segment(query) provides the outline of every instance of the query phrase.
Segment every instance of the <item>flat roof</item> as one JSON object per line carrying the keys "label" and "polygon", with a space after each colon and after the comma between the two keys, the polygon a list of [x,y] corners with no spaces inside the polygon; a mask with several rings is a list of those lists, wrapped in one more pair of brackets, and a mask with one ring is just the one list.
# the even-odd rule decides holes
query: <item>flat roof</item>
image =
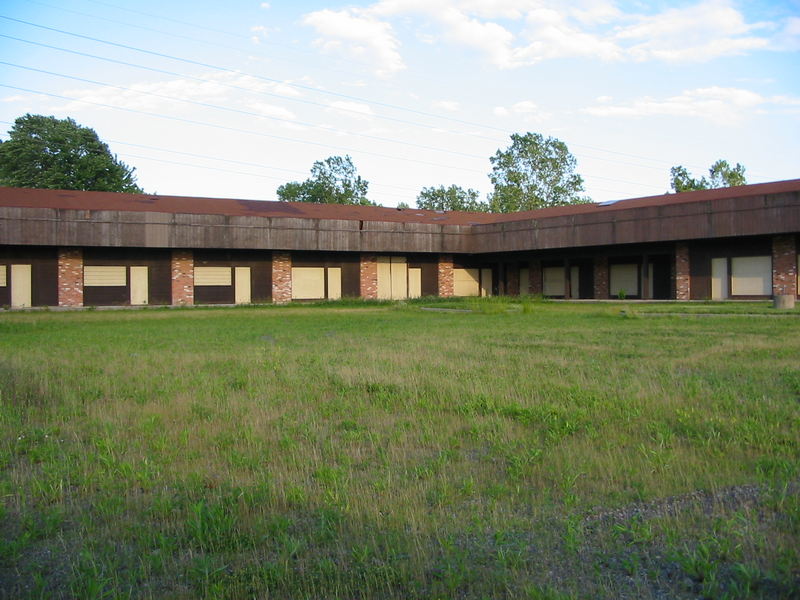
{"label": "flat roof", "polygon": [[473,225],[499,223],[622,210],[626,209],[796,192],[800,192],[800,179],[726,188],[659,195],[608,202],[561,206],[513,213],[486,213],[424,210],[412,208],[404,209],[362,206],[194,197],[63,190],[0,187],[0,206],[9,207],[65,209],[77,210],[132,211],[185,214],[204,214],[236,216],[400,222],[448,225]]}

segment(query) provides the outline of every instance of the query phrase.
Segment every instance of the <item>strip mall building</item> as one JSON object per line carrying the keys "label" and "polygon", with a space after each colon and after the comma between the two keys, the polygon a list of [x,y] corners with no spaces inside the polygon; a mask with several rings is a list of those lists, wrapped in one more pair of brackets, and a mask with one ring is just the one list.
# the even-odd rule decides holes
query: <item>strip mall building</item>
{"label": "strip mall building", "polygon": [[530,293],[560,298],[723,299],[754,299],[797,294],[800,227],[800,180],[788,181],[508,214],[444,212],[422,210],[10,188],[0,188],[0,306],[188,305],[279,302],[350,297],[398,299],[421,296],[463,296]]}

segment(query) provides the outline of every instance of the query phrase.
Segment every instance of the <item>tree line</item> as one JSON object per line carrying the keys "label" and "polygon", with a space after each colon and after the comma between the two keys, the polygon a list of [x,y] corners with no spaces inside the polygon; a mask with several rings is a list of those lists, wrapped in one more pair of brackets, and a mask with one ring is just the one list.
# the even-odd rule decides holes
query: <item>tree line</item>
{"label": "tree line", "polygon": [[[16,119],[5,141],[0,140],[0,186],[143,193],[137,182],[134,169],[118,159],[92,129],[78,124],[73,120],[27,114]],[[482,200],[479,191],[454,184],[423,187],[415,199],[417,209],[506,213],[556,206],[592,202],[584,193],[584,179],[576,172],[577,162],[563,141],[537,133],[511,134],[511,145],[490,157],[491,171],[488,175],[494,189]],[[378,206],[368,196],[369,182],[359,175],[351,156],[330,156],[314,163],[307,180],[289,182],[279,187],[276,194],[281,201]],[[726,160],[719,160],[710,167],[708,177],[694,178],[684,166],[675,166],[669,171],[672,191],[679,192],[746,185],[745,168],[739,163],[732,167]],[[409,208],[404,202],[399,208]]]}

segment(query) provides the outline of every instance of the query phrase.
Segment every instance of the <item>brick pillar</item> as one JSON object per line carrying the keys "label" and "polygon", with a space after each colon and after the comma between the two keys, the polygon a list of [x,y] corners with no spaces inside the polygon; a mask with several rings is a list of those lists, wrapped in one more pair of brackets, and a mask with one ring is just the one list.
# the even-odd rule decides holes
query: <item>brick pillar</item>
{"label": "brick pillar", "polygon": [[83,306],[83,260],[82,249],[78,248],[59,248],[58,253],[58,306],[69,307],[76,307]]}
{"label": "brick pillar", "polygon": [[608,258],[605,256],[596,256],[594,259],[593,269],[594,291],[594,299],[609,299],[609,275]]}
{"label": "brick pillar", "polygon": [[453,262],[453,256],[448,254],[444,254],[438,256],[438,274],[437,278],[438,284],[438,296],[443,297],[452,297],[454,293]]}
{"label": "brick pillar", "polygon": [[360,259],[360,289],[359,293],[361,298],[366,299],[377,299],[378,283],[377,256],[373,254],[361,254]]}
{"label": "brick pillar", "polygon": [[171,301],[172,305],[185,306],[191,306],[194,302],[194,271],[193,252],[190,250],[173,250],[171,258]]}
{"label": "brick pillar", "polygon": [[690,271],[689,248],[687,243],[681,242],[677,242],[675,248],[674,279],[676,300],[690,300]]}
{"label": "brick pillar", "polygon": [[291,257],[289,252],[273,252],[272,261],[272,302],[280,304],[291,302],[292,297]]}
{"label": "brick pillar", "polygon": [[795,236],[791,235],[777,235],[772,237],[772,285],[773,295],[788,295],[797,296],[798,292],[797,285],[797,248]]}

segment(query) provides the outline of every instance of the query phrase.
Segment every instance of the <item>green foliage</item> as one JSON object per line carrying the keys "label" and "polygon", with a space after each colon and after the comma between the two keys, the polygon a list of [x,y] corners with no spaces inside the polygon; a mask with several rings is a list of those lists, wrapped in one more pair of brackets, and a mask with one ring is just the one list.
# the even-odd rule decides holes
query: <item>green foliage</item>
{"label": "green foliage", "polygon": [[94,130],[77,124],[74,120],[27,114],[18,118],[9,132],[9,139],[0,144],[0,185],[15,187],[142,193],[141,189],[136,185],[135,170],[119,160],[99,138]]}
{"label": "green foliage", "polygon": [[676,192],[681,192],[739,186],[746,185],[745,167],[738,163],[733,168],[726,160],[717,160],[709,170],[709,178],[703,177],[696,179],[691,176],[686,168],[682,166],[674,166],[670,171],[672,189]]}
{"label": "green foliage", "polygon": [[303,182],[290,182],[278,188],[277,193],[280,201],[376,206],[367,197],[369,182],[359,176],[350,156],[333,156],[321,161],[315,162],[311,170],[311,177]]}
{"label": "green foliage", "polygon": [[505,213],[578,203],[587,203],[589,199],[580,195],[584,190],[582,177],[575,172],[577,161],[562,141],[552,137],[545,138],[540,134],[528,132],[524,135],[516,134],[511,135],[512,144],[504,151],[498,150],[490,160],[493,166],[490,177],[494,190],[489,199],[489,211]]}
{"label": "green foliage", "polygon": [[479,200],[479,191],[472,189],[465,189],[454,184],[446,188],[443,186],[422,188],[416,200],[416,208],[430,210],[466,211],[475,212],[487,212],[489,208],[487,203]]}

